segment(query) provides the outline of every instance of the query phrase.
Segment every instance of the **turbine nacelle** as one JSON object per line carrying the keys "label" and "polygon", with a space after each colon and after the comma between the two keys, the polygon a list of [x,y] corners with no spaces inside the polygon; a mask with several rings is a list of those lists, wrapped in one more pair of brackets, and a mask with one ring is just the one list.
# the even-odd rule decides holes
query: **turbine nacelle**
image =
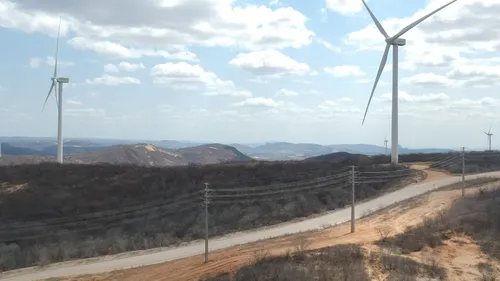
{"label": "turbine nacelle", "polygon": [[62,83],[69,83],[69,78],[61,77],[55,79],[57,79],[57,82]]}
{"label": "turbine nacelle", "polygon": [[387,44],[395,46],[405,46],[406,44],[406,39],[400,38],[393,39],[391,38],[387,38],[386,41]]}

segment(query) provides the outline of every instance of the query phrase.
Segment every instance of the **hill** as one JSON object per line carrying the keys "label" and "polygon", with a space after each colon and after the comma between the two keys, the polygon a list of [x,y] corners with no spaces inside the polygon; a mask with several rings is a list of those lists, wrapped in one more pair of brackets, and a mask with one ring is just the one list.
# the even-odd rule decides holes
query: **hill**
{"label": "hill", "polygon": [[[253,160],[233,147],[219,144],[212,144],[186,148],[176,149],[165,149],[149,144],[133,144],[131,145],[116,145],[92,151],[70,154],[65,156],[65,163],[72,164],[88,164],[97,163],[122,164],[148,166],[175,166],[193,164],[214,164],[228,162],[250,161]],[[52,156],[20,155],[5,155],[0,158],[0,164],[4,165],[23,164],[34,164],[44,162],[54,162],[56,159]]]}
{"label": "hill", "polygon": [[199,146],[182,148],[177,150],[176,151],[191,163],[202,164],[214,164],[227,162],[231,162],[252,161],[253,159],[244,154],[234,147],[226,145],[220,144],[209,144],[207,145],[201,145]]}
{"label": "hill", "polygon": [[[234,146],[244,153],[256,159],[265,160],[299,160],[332,153],[343,152],[354,154],[361,154],[371,156],[385,154],[385,147],[375,145],[363,144],[346,144],[324,145],[309,143],[274,142],[261,145],[253,146],[240,145],[236,144]],[[406,148],[399,146],[399,154],[440,153],[446,153],[452,151],[448,149],[436,149],[432,148],[428,149],[412,149]]]}
{"label": "hill", "polygon": [[[251,162],[209,165],[193,165],[169,167],[151,167],[127,165],[92,164],[61,165],[54,163],[32,165],[0,166],[0,254],[2,266],[7,269],[46,264],[51,262],[103,255],[170,245],[204,237],[204,210],[202,203],[204,184],[208,182],[210,201],[209,236],[275,224],[293,219],[344,207],[350,202],[350,165],[358,165],[358,172],[381,175],[372,181],[360,182],[355,194],[358,200],[372,198],[423,176],[421,172],[412,172],[404,166],[379,165],[375,162],[359,161],[358,157],[348,156],[337,162],[327,161]],[[213,150],[213,146],[204,146],[188,153],[196,154],[200,151]],[[237,155],[234,148],[224,148]],[[202,161],[215,161],[209,157]]]}

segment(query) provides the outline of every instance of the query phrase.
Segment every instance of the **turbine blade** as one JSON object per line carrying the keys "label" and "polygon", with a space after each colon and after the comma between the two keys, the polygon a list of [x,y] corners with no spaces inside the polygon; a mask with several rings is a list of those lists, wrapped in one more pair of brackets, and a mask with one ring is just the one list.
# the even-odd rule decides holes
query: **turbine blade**
{"label": "turbine blade", "polygon": [[55,82],[53,81],[48,93],[48,94],[45,100],[44,104],[42,108],[42,112],[43,112],[47,102],[49,98],[51,93],[55,86]]}
{"label": "turbine blade", "polygon": [[492,123],[490,123],[490,126],[488,132],[489,134],[491,131]]}
{"label": "turbine blade", "polygon": [[57,73],[58,57],[59,42],[60,34],[60,30],[62,18],[61,16],[60,19],[59,23],[57,39],[56,44],[56,51],[55,56],[54,75],[53,77],[57,77]]}
{"label": "turbine blade", "polygon": [[54,95],[56,103],[57,108],[59,106],[58,97],[58,87],[59,87],[57,83],[54,82]]}
{"label": "turbine blade", "polygon": [[386,39],[390,37],[388,35],[387,33],[381,24],[372,12],[371,10],[366,3],[365,0],[362,0],[363,3],[365,7],[370,15],[376,26],[381,33]]}
{"label": "turbine blade", "polygon": [[393,40],[397,39],[398,38],[416,26],[431,16],[438,12],[457,1],[458,0],[453,0],[447,4],[437,9],[421,18],[410,24],[404,28],[391,38]]}
{"label": "turbine blade", "polygon": [[386,43],[386,47],[384,53],[382,57],[381,63],[379,67],[377,75],[374,83],[370,97],[365,111],[364,116],[362,123],[363,126],[366,117],[371,101],[377,85],[379,81],[381,75],[383,71],[387,61],[389,50],[391,45],[387,44]]}

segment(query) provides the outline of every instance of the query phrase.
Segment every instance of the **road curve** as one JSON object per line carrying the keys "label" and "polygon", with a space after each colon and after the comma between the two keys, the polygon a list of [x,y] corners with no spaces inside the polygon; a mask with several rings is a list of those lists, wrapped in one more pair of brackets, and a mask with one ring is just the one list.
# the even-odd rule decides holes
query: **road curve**
{"label": "road curve", "polygon": [[[201,254],[204,252],[204,241],[195,241],[182,246],[167,248],[161,251],[140,254],[132,256],[127,256],[123,254],[116,256],[106,256],[95,259],[79,260],[54,264],[41,268],[35,267],[5,272],[0,280],[11,281],[24,281],[87,274],[94,274],[154,264]],[[330,212],[320,216],[299,221],[279,224],[278,225],[231,234],[209,240],[209,251],[217,250],[279,236],[318,229],[328,225],[333,225],[350,221],[350,207]],[[453,176],[445,178],[411,185],[368,201],[356,205],[356,218],[381,208],[447,185],[460,182],[462,176]],[[500,177],[500,172],[491,172],[466,176],[466,179],[474,179],[484,177]]]}

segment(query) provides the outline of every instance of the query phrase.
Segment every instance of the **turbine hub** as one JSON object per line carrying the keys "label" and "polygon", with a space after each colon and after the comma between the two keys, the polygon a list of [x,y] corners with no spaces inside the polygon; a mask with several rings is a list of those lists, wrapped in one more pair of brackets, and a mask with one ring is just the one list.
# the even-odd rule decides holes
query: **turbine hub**
{"label": "turbine hub", "polygon": [[406,39],[400,38],[395,39],[389,38],[387,38],[386,41],[389,44],[395,46],[405,46],[406,44]]}

